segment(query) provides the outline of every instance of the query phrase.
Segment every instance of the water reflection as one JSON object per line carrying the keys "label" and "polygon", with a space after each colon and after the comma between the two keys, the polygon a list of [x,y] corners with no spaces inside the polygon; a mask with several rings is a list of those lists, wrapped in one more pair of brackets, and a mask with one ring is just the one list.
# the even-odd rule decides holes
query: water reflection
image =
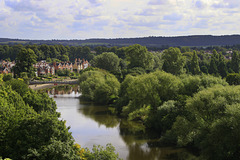
{"label": "water reflection", "polygon": [[108,110],[106,106],[102,106],[94,105],[93,103],[83,102],[85,101],[80,101],[80,106],[78,110],[80,114],[82,114],[87,117],[90,118],[100,125],[105,125],[107,129],[108,128],[113,128],[117,127],[120,121],[120,119],[113,115],[110,110]]}
{"label": "water reflection", "polygon": [[46,90],[52,98],[53,97],[57,104],[58,108],[58,112],[61,112],[61,117],[67,121],[67,125],[71,126],[70,130],[77,143],[81,144],[84,147],[92,148],[93,144],[105,146],[107,143],[111,143],[115,147],[121,158],[128,160],[148,160],[181,159],[179,157],[180,153],[184,153],[184,149],[179,149],[158,147],[151,144],[158,143],[158,135],[151,132],[147,131],[141,123],[131,122],[124,119],[121,119],[112,114],[107,106],[101,106],[81,100],[78,98],[80,95],[78,86],[59,86],[54,88]]}

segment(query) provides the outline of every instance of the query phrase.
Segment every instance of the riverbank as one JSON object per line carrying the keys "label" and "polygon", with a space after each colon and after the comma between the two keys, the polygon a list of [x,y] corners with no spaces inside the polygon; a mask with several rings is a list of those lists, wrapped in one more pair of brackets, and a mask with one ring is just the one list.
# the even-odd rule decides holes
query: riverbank
{"label": "riverbank", "polygon": [[[37,90],[41,89],[50,88],[55,86],[57,86],[53,84],[55,83],[47,83],[46,81],[46,84],[33,84],[29,85],[29,89],[30,88],[34,90]],[[75,79],[66,79],[62,81],[60,81],[64,83],[65,82],[74,82],[77,80]],[[58,81],[58,79],[53,79],[53,81]],[[67,85],[65,84],[56,84],[59,85]]]}
{"label": "riverbank", "polygon": [[38,84],[34,85],[29,85],[29,89],[30,88],[34,90],[38,90],[48,88],[50,88],[54,86],[54,84]]}

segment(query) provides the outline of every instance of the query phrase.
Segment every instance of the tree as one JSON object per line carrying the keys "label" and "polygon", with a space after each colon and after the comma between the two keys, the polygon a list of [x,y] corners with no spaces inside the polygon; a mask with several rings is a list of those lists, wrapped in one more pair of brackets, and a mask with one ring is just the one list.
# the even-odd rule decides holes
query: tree
{"label": "tree", "polygon": [[37,57],[34,52],[33,50],[29,49],[22,49],[18,54],[17,56],[15,70],[14,68],[15,74],[19,77],[21,76],[19,75],[23,72],[27,72],[29,78],[31,78],[35,76],[35,68],[33,66],[36,62]]}
{"label": "tree", "polygon": [[238,52],[236,51],[234,51],[232,55],[232,59],[231,64],[232,69],[235,73],[239,73],[240,69],[240,56]]}
{"label": "tree", "polygon": [[112,52],[107,52],[103,53],[99,55],[94,57],[91,61],[92,66],[107,70],[108,71],[117,71],[119,70],[119,66],[120,60],[117,55]]}
{"label": "tree", "polygon": [[51,53],[49,45],[43,44],[39,47],[40,52],[41,50],[44,55],[44,58],[47,59],[47,58],[51,58]]}
{"label": "tree", "polygon": [[82,96],[88,100],[93,101],[97,103],[104,104],[112,103],[112,99],[113,100],[118,96],[118,92],[120,88],[120,84],[115,76],[105,71],[101,70],[96,70],[94,71],[89,71],[85,72],[81,75],[79,79],[80,83],[80,87],[82,92]]}
{"label": "tree", "polygon": [[[128,77],[128,81],[125,82],[122,84],[128,88],[120,91],[122,92],[125,90],[127,91],[126,95],[127,95],[129,99],[128,101],[129,101],[128,105],[124,106],[123,109],[123,115],[127,116],[132,113],[142,109],[145,111],[149,108],[155,111],[164,101],[172,100],[176,99],[181,83],[180,79],[177,77],[171,74],[164,72],[160,71],[157,71],[147,74],[140,75],[134,78],[135,79]],[[127,82],[127,86],[125,83]],[[147,116],[149,115],[144,115]]]}
{"label": "tree", "polygon": [[212,56],[210,63],[210,64],[208,72],[211,74],[217,75],[218,73],[217,65],[216,64],[216,60],[214,56]]}
{"label": "tree", "polygon": [[[80,159],[78,153],[78,149],[74,145],[74,141],[69,131],[69,127],[66,127],[65,121],[58,119],[60,114],[56,113],[56,105],[54,101],[46,94],[41,95],[39,96],[37,92],[33,91],[23,84],[23,85],[9,81],[8,83],[0,86],[0,145],[0,154],[3,158],[8,157],[14,159],[47,159],[49,158],[55,160],[62,159]],[[15,88],[17,84],[21,86],[21,89]],[[16,90],[12,90],[13,87]],[[15,82],[18,80],[13,80]],[[11,85],[12,87],[8,86]],[[24,91],[20,90],[23,89]]]}
{"label": "tree", "polygon": [[162,69],[167,72],[170,73],[174,74],[175,75],[183,73],[183,69],[185,62],[185,60],[183,56],[182,55],[181,51],[177,48],[170,47],[169,49],[164,50],[163,57],[164,62],[163,65]]}
{"label": "tree", "polygon": [[191,66],[190,70],[193,75],[196,75],[201,73],[198,61],[198,57],[196,51],[193,51],[193,54],[191,62]]}
{"label": "tree", "polygon": [[226,61],[225,63],[224,57],[221,53],[219,55],[221,56],[219,58],[218,71],[222,78],[226,77],[228,73],[227,68]]}
{"label": "tree", "polygon": [[141,67],[146,70],[147,69],[152,69],[153,67],[153,57],[152,53],[148,52],[147,48],[144,46],[138,45],[140,44],[134,44],[136,45],[129,46],[126,50],[126,57],[129,62],[128,68]]}
{"label": "tree", "polygon": [[186,108],[187,114],[183,116],[178,116],[171,129],[171,130],[166,133],[173,138],[179,146],[189,146],[198,148],[200,151],[202,159],[212,159],[216,160],[221,159],[221,160],[228,159],[239,159],[240,154],[239,151],[240,136],[239,135],[239,129],[240,121],[239,123],[240,100],[239,95],[240,93],[239,86],[226,86],[216,85],[216,86],[202,90],[187,100]]}

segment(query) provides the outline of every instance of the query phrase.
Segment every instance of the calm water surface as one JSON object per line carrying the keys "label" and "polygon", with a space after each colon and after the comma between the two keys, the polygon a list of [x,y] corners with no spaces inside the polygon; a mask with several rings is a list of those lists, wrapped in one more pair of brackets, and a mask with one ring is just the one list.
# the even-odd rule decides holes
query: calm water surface
{"label": "calm water surface", "polygon": [[61,113],[61,118],[65,120],[68,126],[71,126],[70,130],[76,142],[80,144],[83,148],[87,147],[91,149],[93,145],[99,145],[106,146],[107,143],[111,143],[115,147],[117,152],[119,153],[119,157],[128,160],[148,160],[169,159],[168,155],[172,153],[177,153],[181,152],[181,149],[175,149],[167,147],[156,147],[157,138],[153,139],[146,135],[146,132],[141,124],[134,123],[132,122],[130,123],[124,120],[120,119],[113,115],[112,115],[107,106],[101,106],[81,101],[79,97],[78,89],[69,88],[64,92],[53,89],[49,91],[50,97],[53,97],[57,104],[57,111]]}

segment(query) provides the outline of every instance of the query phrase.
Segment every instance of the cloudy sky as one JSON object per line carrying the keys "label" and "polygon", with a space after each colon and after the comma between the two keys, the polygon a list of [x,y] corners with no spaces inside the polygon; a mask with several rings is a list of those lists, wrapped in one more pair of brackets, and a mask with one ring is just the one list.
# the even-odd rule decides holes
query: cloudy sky
{"label": "cloudy sky", "polygon": [[120,38],[158,36],[200,35],[204,34],[219,35],[240,34],[240,4],[239,0],[0,0],[0,37],[11,38],[36,39],[77,39],[100,38]]}

